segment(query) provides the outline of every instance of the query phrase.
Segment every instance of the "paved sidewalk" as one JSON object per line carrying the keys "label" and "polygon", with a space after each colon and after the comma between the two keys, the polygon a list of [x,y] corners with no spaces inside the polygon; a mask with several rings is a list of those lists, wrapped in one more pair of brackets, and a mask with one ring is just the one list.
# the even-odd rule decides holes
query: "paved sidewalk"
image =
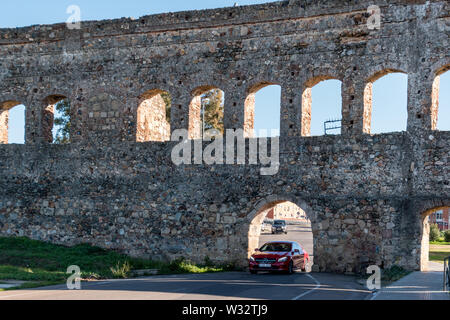
{"label": "paved sidewalk", "polygon": [[[372,297],[372,300],[450,300],[450,293],[443,292],[443,264],[430,264],[430,271],[426,272],[415,272],[407,276],[387,287],[382,289]],[[435,271],[441,269],[442,271]]]}

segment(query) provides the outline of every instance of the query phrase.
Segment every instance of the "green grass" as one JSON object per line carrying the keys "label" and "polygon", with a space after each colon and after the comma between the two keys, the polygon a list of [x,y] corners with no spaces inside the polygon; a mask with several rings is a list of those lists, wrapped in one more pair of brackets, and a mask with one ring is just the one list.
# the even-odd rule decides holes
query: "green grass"
{"label": "green grass", "polygon": [[430,245],[450,245],[450,242],[440,241],[430,241]]}
{"label": "green grass", "polygon": [[412,272],[406,270],[401,267],[395,265],[391,267],[392,268],[382,270],[382,275],[381,279],[382,281],[382,285],[385,286],[397,281],[406,276],[410,274]]}
{"label": "green grass", "polygon": [[[406,270],[399,266],[395,265],[390,268],[381,270],[381,283],[382,287],[384,287],[388,286],[393,283],[410,274],[412,272]],[[363,285],[366,286],[366,282],[370,275],[363,274],[361,278],[358,279],[358,282]]]}
{"label": "green grass", "polygon": [[201,265],[194,264],[184,259],[179,259],[170,263],[159,262],[129,257],[125,255],[84,244],[72,247],[68,247],[22,238],[0,238],[0,280],[14,280],[27,281],[21,288],[25,288],[64,283],[71,274],[66,274],[67,268],[72,265],[76,265],[80,267],[83,279],[129,278],[132,270],[145,269],[158,269],[160,274],[202,273],[230,271],[235,269],[233,265],[214,266],[209,259],[205,259],[205,263]]}
{"label": "green grass", "polygon": [[431,244],[430,247],[430,251],[429,260],[432,261],[436,262],[443,263],[445,258],[448,258],[450,255],[450,245],[446,245],[441,243],[437,244]]}

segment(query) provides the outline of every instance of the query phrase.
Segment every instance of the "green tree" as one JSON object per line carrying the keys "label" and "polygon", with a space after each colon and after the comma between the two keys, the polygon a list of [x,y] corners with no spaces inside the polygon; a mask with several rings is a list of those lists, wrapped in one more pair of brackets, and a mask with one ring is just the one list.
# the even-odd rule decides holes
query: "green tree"
{"label": "green tree", "polygon": [[166,105],[166,119],[169,124],[171,123],[171,106],[172,102],[170,94],[166,92],[162,92],[164,93],[161,93],[161,97],[162,97]]}
{"label": "green tree", "polygon": [[215,129],[220,131],[224,135],[224,126],[223,119],[224,115],[223,92],[218,89],[213,89],[202,95],[202,103],[204,103],[204,108],[205,112],[204,116],[205,126],[205,130]]}
{"label": "green tree", "polygon": [[58,111],[58,117],[55,117],[54,121],[54,125],[57,129],[56,135],[54,138],[54,144],[66,144],[70,143],[70,130],[71,126],[70,117],[70,102],[67,98],[58,102],[55,106],[56,111]]}
{"label": "green tree", "polygon": [[434,242],[435,241],[439,241],[440,237],[440,232],[439,228],[437,224],[432,224],[430,227],[430,241]]}
{"label": "green tree", "polygon": [[444,233],[444,241],[446,242],[450,242],[450,230],[446,230]]}

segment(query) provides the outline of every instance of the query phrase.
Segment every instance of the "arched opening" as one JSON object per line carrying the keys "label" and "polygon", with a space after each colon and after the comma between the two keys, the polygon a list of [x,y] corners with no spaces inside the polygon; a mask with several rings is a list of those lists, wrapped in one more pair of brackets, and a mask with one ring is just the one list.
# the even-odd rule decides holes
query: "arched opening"
{"label": "arched opening", "polygon": [[280,132],[281,97],[281,86],[268,82],[264,82],[254,86],[250,89],[245,101],[245,114],[244,129],[246,138],[259,137],[272,137],[279,136]]}
{"label": "arched opening", "polygon": [[71,128],[71,116],[70,101],[66,96],[60,95],[52,95],[44,99],[44,107],[42,115],[42,135],[45,142],[57,144],[68,144],[71,140],[70,134]]}
{"label": "arched opening", "polygon": [[402,72],[395,70],[384,70],[371,78],[366,85],[364,93],[364,109],[365,133],[371,134],[375,134],[406,131],[407,127],[408,115],[407,103],[408,99],[408,75]]}
{"label": "arched opening", "polygon": [[137,131],[136,138],[137,142],[147,142],[152,141],[159,142],[170,141],[171,135],[170,125],[171,117],[171,97],[168,92],[160,90],[148,90],[139,98],[139,105],[137,111]]}
{"label": "arched opening", "polygon": [[25,106],[16,101],[7,101],[0,104],[0,144],[25,144]]}
{"label": "arched opening", "polygon": [[204,86],[196,89],[192,92],[192,98],[189,109],[189,135],[190,139],[198,139],[207,138],[207,135],[213,132],[215,136],[224,134],[224,103],[225,95],[223,91],[216,87],[208,86]]}
{"label": "arched opening", "polygon": [[420,263],[421,271],[441,271],[444,258],[450,257],[450,244],[445,237],[445,232],[449,232],[450,218],[450,207],[445,206],[443,207],[437,207],[427,211],[422,214],[423,229],[421,243],[421,259]]}
{"label": "arched opening", "polygon": [[449,73],[450,66],[445,68],[438,72],[433,83],[432,110],[432,130],[449,131],[450,129],[450,71]]}
{"label": "arched opening", "polygon": [[331,77],[325,76],[321,76],[310,80],[305,84],[305,88],[302,94],[302,136],[315,136],[341,134],[342,112],[342,82]]}
{"label": "arched opening", "polygon": [[[307,265],[307,270],[310,271],[314,263],[314,249],[315,245],[313,236],[311,220],[307,212],[292,202],[280,200],[269,203],[258,209],[250,224],[248,236],[248,255],[249,259],[257,250],[267,243],[274,242],[285,242],[285,241],[298,243],[302,249],[306,251],[309,255],[310,259]],[[279,229],[277,221],[285,221],[286,225],[286,231]]]}

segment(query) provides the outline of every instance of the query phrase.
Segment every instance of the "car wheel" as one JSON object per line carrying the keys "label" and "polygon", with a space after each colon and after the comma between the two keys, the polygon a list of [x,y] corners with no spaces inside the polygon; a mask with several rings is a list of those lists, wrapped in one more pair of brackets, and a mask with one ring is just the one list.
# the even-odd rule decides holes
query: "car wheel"
{"label": "car wheel", "polygon": [[250,270],[250,273],[254,275],[255,275],[259,272],[255,270],[254,270]]}

